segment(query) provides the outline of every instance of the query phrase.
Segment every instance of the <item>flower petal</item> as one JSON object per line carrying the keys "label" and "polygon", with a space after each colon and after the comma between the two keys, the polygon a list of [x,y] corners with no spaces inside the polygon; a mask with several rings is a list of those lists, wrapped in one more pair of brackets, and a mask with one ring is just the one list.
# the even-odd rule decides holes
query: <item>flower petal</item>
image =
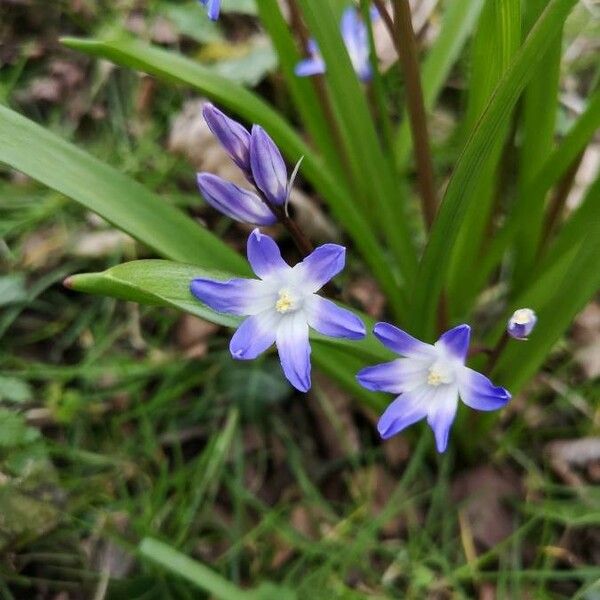
{"label": "flower petal", "polygon": [[312,76],[325,73],[326,69],[324,61],[319,57],[315,57],[302,60],[298,62],[295,68],[295,74],[300,77]]}
{"label": "flower petal", "polygon": [[427,415],[427,403],[426,401],[428,396],[426,388],[424,386],[414,391],[402,394],[391,403],[378,421],[377,427],[380,435],[383,439],[387,439],[420,420]]}
{"label": "flower petal", "polygon": [[209,204],[227,216],[237,221],[261,225],[269,225],[276,222],[277,218],[264,202],[255,194],[217,176],[209,173],[198,173],[197,178],[198,185],[202,195]]}
{"label": "flower petal", "polygon": [[383,345],[400,355],[412,358],[431,358],[435,356],[435,350],[433,346],[425,343],[413,337],[404,331],[390,324],[384,322],[380,322],[375,325],[373,332]]}
{"label": "flower petal", "polygon": [[265,195],[270,202],[276,205],[284,205],[287,199],[288,185],[287,168],[278,147],[264,129],[258,125],[253,125],[250,143],[250,158],[253,178],[257,186]]}
{"label": "flower petal", "polygon": [[219,16],[221,0],[208,0],[208,14],[209,18],[213,20],[217,20]]}
{"label": "flower petal", "polygon": [[303,286],[306,286],[307,291],[316,292],[341,271],[342,271],[345,265],[345,254],[346,250],[343,246],[329,243],[318,247],[300,263],[294,267],[294,273],[298,278]]}
{"label": "flower petal", "polygon": [[458,391],[455,385],[442,385],[434,389],[434,396],[430,401],[427,421],[434,433],[438,452],[441,453],[445,451],[447,447],[449,434],[450,429],[455,418],[458,404]]}
{"label": "flower petal", "polygon": [[412,391],[426,383],[429,361],[418,360],[402,358],[389,362],[364,368],[357,375],[357,379],[361,385],[367,389],[374,391],[383,391],[398,394]]}
{"label": "flower petal", "polygon": [[276,333],[280,318],[276,312],[271,310],[267,310],[259,314],[247,318],[235,332],[230,342],[230,351],[233,358],[240,360],[252,360],[269,348],[275,341]]}
{"label": "flower petal", "polygon": [[459,374],[459,393],[462,400],[466,405],[476,410],[489,411],[500,409],[508,403],[511,398],[510,392],[502,387],[496,386],[484,375],[470,368],[464,367]]}
{"label": "flower petal", "polygon": [[305,308],[307,315],[309,325],[322,334],[334,337],[355,340],[364,338],[366,334],[365,326],[361,319],[349,310],[340,307],[330,300],[321,297],[313,294],[307,301]]}
{"label": "flower petal", "polygon": [[285,375],[289,382],[297,389],[302,392],[308,391],[311,386],[311,369],[310,356],[311,350],[308,335],[308,326],[302,314],[299,312],[281,319],[276,335],[276,343],[282,367]]}
{"label": "flower petal", "polygon": [[344,12],[342,16],[341,27],[341,32],[349,55],[354,68],[361,80],[368,80],[371,75],[371,70],[369,60],[369,54],[368,35],[366,27],[355,8],[349,7]]}
{"label": "flower petal", "polygon": [[250,235],[247,242],[247,256],[250,264],[256,275],[262,279],[282,271],[291,270],[288,264],[283,260],[278,246],[274,240],[269,236],[260,232],[259,229],[254,229]]}
{"label": "flower petal", "polygon": [[244,126],[230,118],[210,103],[206,103],[203,108],[203,115],[211,131],[223,146],[237,166],[241,168],[246,174],[251,174],[250,153],[250,145],[251,135]]}
{"label": "flower petal", "polygon": [[244,279],[216,280],[204,278],[195,278],[190,285],[190,289],[193,295],[212,309],[219,312],[236,315],[252,315],[261,312],[274,304],[273,293],[269,290],[258,280]]}
{"label": "flower petal", "polygon": [[463,324],[446,331],[438,340],[434,346],[443,348],[446,354],[464,364],[467,356],[470,340],[471,329],[469,325]]}

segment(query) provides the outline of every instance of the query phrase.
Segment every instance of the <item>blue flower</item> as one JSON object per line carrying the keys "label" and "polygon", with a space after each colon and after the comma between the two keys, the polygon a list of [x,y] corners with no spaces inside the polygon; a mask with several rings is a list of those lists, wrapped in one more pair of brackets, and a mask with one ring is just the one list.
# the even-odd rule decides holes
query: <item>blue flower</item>
{"label": "blue flower", "polygon": [[242,188],[215,175],[208,173],[198,173],[197,178],[198,186],[202,195],[210,205],[232,219],[244,223],[249,223],[257,225],[271,225],[277,222],[277,218],[264,202],[254,193]]}
{"label": "blue flower", "polygon": [[220,10],[221,0],[199,0],[200,4],[207,7],[207,13],[210,19],[214,20],[218,20]]}
{"label": "blue flower", "polygon": [[[341,34],[354,69],[362,81],[368,81],[372,74],[369,59],[369,48],[367,28],[354,7],[349,7],[343,13],[340,26]],[[315,41],[310,39],[307,50],[311,58],[300,61],[294,69],[297,76],[309,76],[317,74],[323,74],[326,70],[326,66],[321,56],[318,46]],[[370,12],[373,19],[378,14],[375,10]]]}
{"label": "blue flower", "polygon": [[219,110],[212,103],[206,103],[202,109],[203,115],[211,131],[220,142],[236,165],[246,174],[246,177],[251,179],[252,175],[250,156],[250,142],[251,136],[247,129],[242,125],[229,117]]}
{"label": "blue flower", "polygon": [[378,422],[378,430],[382,438],[386,439],[400,432],[407,427],[426,417],[434,433],[438,452],[444,452],[447,447],[449,432],[457,411],[459,396],[466,405],[477,410],[489,411],[501,408],[512,398],[506,389],[494,386],[489,379],[480,373],[465,366],[470,340],[470,326],[461,325],[446,332],[432,345],[419,341],[400,329],[386,323],[377,323],[373,332],[384,345],[403,357],[390,362],[366,368],[358,372],[357,379],[361,385],[370,390],[394,393],[399,395],[388,407]]}
{"label": "blue flower", "polygon": [[288,177],[286,165],[277,146],[263,128],[255,124],[252,129],[250,144],[250,159],[253,179],[255,184],[263,193],[269,202],[275,205],[284,205],[288,198]]}
{"label": "blue flower", "polygon": [[236,360],[253,360],[275,343],[285,376],[296,389],[305,392],[311,387],[311,374],[309,332],[309,326],[327,336],[356,340],[365,337],[365,327],[362,321],[351,312],[316,294],[318,290],[343,269],[345,262],[345,248],[335,244],[326,244],[317,248],[306,258],[292,268],[282,258],[275,240],[255,229],[248,238],[247,251],[249,263],[259,279],[244,279],[216,280],[205,278],[193,279],[190,288],[195,297],[216,311],[246,317],[231,339],[230,352]]}
{"label": "blue flower", "polygon": [[512,337],[519,340],[526,340],[533,330],[537,322],[537,318],[536,313],[531,309],[527,308],[523,308],[515,311],[508,321],[506,331]]}

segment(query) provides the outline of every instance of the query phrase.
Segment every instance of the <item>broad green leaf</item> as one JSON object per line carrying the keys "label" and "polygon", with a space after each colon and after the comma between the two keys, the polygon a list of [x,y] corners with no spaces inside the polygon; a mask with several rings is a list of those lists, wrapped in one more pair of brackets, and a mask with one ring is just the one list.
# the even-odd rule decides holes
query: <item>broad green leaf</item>
{"label": "broad green leaf", "polygon": [[[219,279],[227,279],[232,276],[226,273],[206,270],[196,266],[159,260],[143,260],[121,264],[102,273],[79,274],[68,278],[66,283],[70,288],[86,293],[99,294],[150,305],[171,307],[228,327],[237,327],[241,319],[213,311],[194,298],[189,289],[190,281],[197,277],[213,277]],[[351,391],[366,404],[379,408],[383,405],[382,396],[365,390],[356,383],[355,376],[358,369],[366,365],[391,360],[394,355],[387,350],[372,336],[358,342],[331,338],[311,332],[314,360],[317,365]],[[373,320],[361,314],[369,333],[372,329]]]}
{"label": "broad green leaf", "polygon": [[0,162],[5,163],[80,203],[139,240],[162,256],[176,260],[223,268],[239,274],[247,274],[249,270],[245,260],[215,236],[136,182],[47,130],[6,107],[0,106]]}
{"label": "broad green leaf", "polygon": [[353,196],[346,194],[321,160],[275,110],[253,93],[200,65],[177,54],[128,38],[109,42],[66,38],[62,42],[69,47],[95,56],[99,56],[128,67],[141,70],[170,82],[190,85],[249,122],[261,124],[275,140],[290,161],[294,164],[303,155],[302,173],[314,186],[328,204],[335,218],[346,230],[380,284],[397,313],[405,312],[406,304],[399,295],[394,270],[382,250],[376,235],[368,226],[357,207]]}
{"label": "broad green leaf", "polygon": [[[444,15],[439,34],[423,63],[421,74],[425,107],[427,111],[432,111],[442,88],[468,37],[471,32],[483,5],[485,0],[462,0],[448,3]],[[404,170],[412,148],[411,134],[408,121],[404,119],[399,128],[396,141],[396,160],[400,169]]]}
{"label": "broad green leaf", "polygon": [[550,0],[547,7],[513,60],[498,86],[485,112],[469,140],[458,162],[441,206],[422,260],[413,295],[412,310],[415,332],[422,337],[431,338],[433,334],[436,311],[449,266],[449,249],[453,246],[460,229],[469,199],[473,201],[472,191],[477,185],[479,173],[494,147],[496,138],[505,126],[518,99],[535,70],[536,65],[548,48],[577,0]]}
{"label": "broad green leaf", "polygon": [[[464,125],[465,131],[472,131],[483,113],[499,81],[507,69],[521,42],[521,0],[508,0],[500,3],[488,2],[483,9],[472,45],[468,103]],[[496,138],[494,146],[481,168],[470,197],[465,201],[467,206],[460,231],[453,249],[448,282],[448,296],[452,317],[463,317],[467,301],[473,293],[472,274],[477,265],[472,258],[479,256],[483,243],[497,192],[499,163],[510,127],[507,122]]]}
{"label": "broad green leaf", "polygon": [[[553,34],[551,42],[535,68],[535,72],[524,93],[522,107],[522,124],[520,130],[521,146],[519,160],[519,175],[518,190],[516,203],[528,205],[529,225],[526,230],[521,230],[516,238],[515,257],[513,273],[514,285],[519,286],[534,260],[542,227],[545,195],[543,190],[531,189],[529,185],[545,162],[553,149],[558,102],[560,66],[562,50],[562,28]],[[526,18],[533,23],[545,6],[546,0],[529,0],[526,4]]]}
{"label": "broad green leaf", "polygon": [[392,167],[391,157],[385,155],[374,127],[371,113],[341,36],[338,16],[330,4],[321,0],[297,0],[310,31],[316,40],[326,65],[326,78],[329,94],[338,123],[338,129],[344,144],[346,158],[351,171],[358,198],[368,219],[380,227],[399,267],[406,287],[414,280],[416,268],[416,253],[411,237],[406,216],[406,207]]}

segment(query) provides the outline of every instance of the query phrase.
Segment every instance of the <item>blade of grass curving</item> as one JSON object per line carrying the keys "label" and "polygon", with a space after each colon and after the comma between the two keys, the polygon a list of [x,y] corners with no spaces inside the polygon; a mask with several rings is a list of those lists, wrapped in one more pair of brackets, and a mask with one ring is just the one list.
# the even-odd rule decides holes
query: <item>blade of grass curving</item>
{"label": "blade of grass curving", "polygon": [[[537,189],[531,189],[529,185],[550,154],[553,147],[558,105],[559,82],[563,27],[553,34],[550,45],[538,63],[535,72],[524,93],[522,109],[521,144],[519,160],[519,179],[516,203],[528,205],[529,226],[518,233],[515,240],[515,257],[513,273],[513,286],[518,287],[529,270],[534,260],[544,221],[543,217],[545,194]],[[531,22],[538,18],[547,0],[530,0],[526,5],[526,18]]]}
{"label": "blade of grass curving", "polygon": [[486,110],[462,152],[442,203],[421,263],[414,291],[411,315],[416,333],[425,338],[433,337],[436,310],[449,267],[449,249],[454,246],[469,199],[473,199],[472,191],[477,184],[480,170],[493,149],[496,137],[505,125],[519,97],[532,75],[538,61],[552,42],[556,34],[577,0],[550,0],[547,6],[500,82]]}
{"label": "blade of grass curving", "polygon": [[393,171],[387,167],[388,163],[377,136],[365,97],[340,34],[339,25],[335,12],[330,4],[321,0],[297,0],[309,28],[316,40],[327,67],[326,78],[333,106],[339,121],[339,131],[345,143],[348,162],[353,174],[353,182],[357,189],[365,210],[373,212],[397,263],[407,286],[413,281],[416,270],[416,253],[412,242],[405,211],[406,207],[399,196],[399,192]]}
{"label": "blade of grass curving", "polygon": [[191,86],[249,122],[255,122],[263,125],[292,163],[304,156],[303,173],[327,202],[336,220],[344,227],[388,298],[392,308],[398,317],[406,314],[407,301],[398,288],[394,269],[381,247],[376,235],[366,222],[351,196],[346,193],[319,158],[277,112],[253,93],[202,66],[180,55],[128,38],[110,42],[67,38],[62,40],[66,46],[94,56],[98,56],[128,67],[138,69],[167,81]]}
{"label": "blade of grass curving", "polygon": [[165,257],[202,265],[206,267],[217,266],[239,274],[246,274],[250,271],[244,259],[214,235],[138,183],[40,126],[6,107],[0,106],[0,161],[22,172],[85,206]]}
{"label": "blade of grass curving", "polygon": [[[469,85],[469,96],[464,126],[466,132],[472,131],[485,109],[498,83],[520,45],[521,39],[521,0],[508,0],[500,3],[487,3],[481,13],[471,50],[471,71]],[[472,288],[471,284],[473,271],[477,264],[473,257],[479,257],[496,198],[499,164],[511,124],[506,123],[496,138],[494,146],[480,171],[477,183],[472,190],[472,198],[466,200],[467,207],[463,219],[463,224],[453,249],[447,285],[450,310],[452,317],[463,316]]]}
{"label": "blade of grass curving", "polygon": [[[447,78],[477,20],[484,2],[480,0],[464,0],[449,3],[445,11],[439,34],[435,42],[424,61],[422,68],[422,82],[425,107],[428,111],[432,109]],[[406,164],[411,154],[412,142],[408,121],[404,120],[401,124],[396,137],[395,148],[397,165],[402,172],[406,169]]]}
{"label": "blade of grass curving", "polygon": [[[584,112],[571,128],[523,193],[524,197],[542,192],[545,197],[553,186],[559,182],[573,163],[582,152],[600,126],[600,88],[591,97]],[[530,225],[528,207],[527,203],[519,203],[513,206],[504,226],[495,236],[491,242],[483,259],[476,272],[472,273],[472,280],[468,285],[473,290],[479,290],[488,278],[493,269],[497,267],[516,232],[519,228],[526,230]]]}

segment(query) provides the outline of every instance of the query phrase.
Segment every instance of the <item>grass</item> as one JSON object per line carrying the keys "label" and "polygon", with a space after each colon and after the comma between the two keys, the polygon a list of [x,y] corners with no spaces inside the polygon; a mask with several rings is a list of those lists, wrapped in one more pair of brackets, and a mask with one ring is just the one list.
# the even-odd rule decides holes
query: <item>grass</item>
{"label": "grass", "polygon": [[[597,433],[597,409],[588,399],[599,397],[600,383],[582,381],[566,347],[558,348],[545,371],[563,383],[568,394],[558,394],[541,382],[530,388],[494,429],[491,454],[472,456],[466,451],[471,428],[481,423],[463,410],[448,455],[435,455],[430,432],[422,424],[386,447],[375,437],[372,413],[360,409],[323,378],[308,399],[293,393],[282,379],[272,355],[247,366],[229,359],[226,335],[211,335],[200,358],[188,358],[177,313],[76,294],[60,286],[64,277],[73,272],[102,270],[132,257],[119,246],[88,258],[69,251],[78,238],[99,228],[80,207],[5,170],[0,182],[0,213],[3,299],[0,328],[0,598],[54,598],[62,591],[70,598],[184,599],[200,597],[193,579],[170,574],[152,560],[148,538],[160,539],[224,577],[231,585],[254,589],[259,597],[336,598],[475,598],[491,586],[498,598],[597,598],[600,591],[599,549],[600,497],[593,485],[567,486],[550,466],[545,448],[554,439],[586,437]],[[2,79],[2,94],[16,107],[154,189],[165,199],[197,211],[200,204],[193,188],[191,166],[163,149],[171,117],[185,98],[185,92],[158,86],[149,112],[141,116],[136,105],[142,84],[137,76],[121,70],[91,75],[96,98],[111,118],[99,122],[87,116],[76,126],[61,105],[18,105],[17,94],[43,67],[43,60],[13,64]],[[502,501],[497,504],[475,492],[458,500],[457,487],[465,476],[476,489],[499,488]],[[503,527],[499,540],[480,527],[486,512]],[[91,28],[99,29],[121,13],[97,13]],[[66,9],[61,19],[78,34],[81,22]],[[222,222],[224,237],[231,237],[231,228]]]}

